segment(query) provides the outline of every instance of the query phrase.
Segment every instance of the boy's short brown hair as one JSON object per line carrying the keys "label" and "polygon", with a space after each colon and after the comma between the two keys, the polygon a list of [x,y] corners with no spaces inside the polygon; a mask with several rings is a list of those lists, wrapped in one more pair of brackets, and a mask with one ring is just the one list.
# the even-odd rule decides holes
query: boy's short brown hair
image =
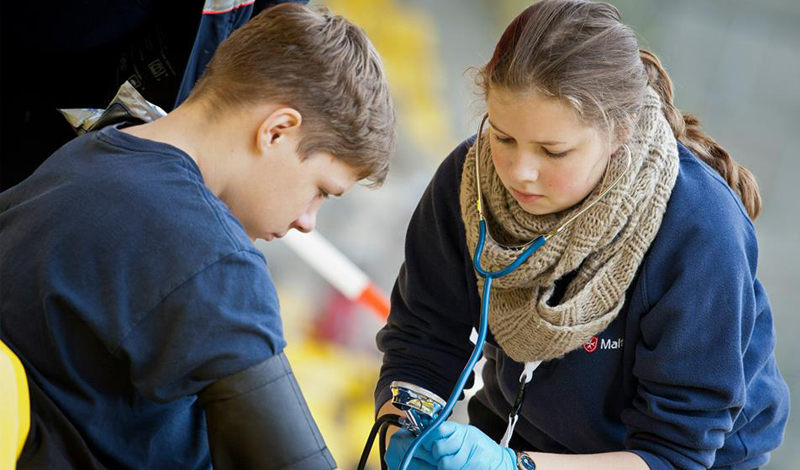
{"label": "boy's short brown hair", "polygon": [[328,152],[347,164],[357,172],[360,179],[367,179],[375,186],[382,184],[388,172],[390,159],[395,147],[395,119],[393,106],[380,57],[362,30],[340,16],[331,14],[326,8],[287,3],[267,9],[254,17],[222,43],[186,102],[203,98],[216,112],[226,112],[257,103],[276,102],[297,109],[303,117],[304,132],[297,150],[304,157],[319,151]]}

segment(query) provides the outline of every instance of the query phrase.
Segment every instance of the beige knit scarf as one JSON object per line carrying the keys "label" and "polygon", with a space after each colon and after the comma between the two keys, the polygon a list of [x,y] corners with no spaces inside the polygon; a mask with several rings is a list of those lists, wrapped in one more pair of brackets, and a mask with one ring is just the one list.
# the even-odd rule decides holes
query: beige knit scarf
{"label": "beige knit scarf", "polygon": [[[625,295],[647,250],[657,234],[677,176],[679,163],[676,140],[661,110],[661,102],[656,92],[649,88],[638,121],[638,130],[628,143],[631,153],[631,167],[616,186],[597,204],[550,240],[513,273],[493,281],[490,302],[489,325],[498,343],[511,359],[521,362],[558,358],[580,347],[612,322],[624,304]],[[556,214],[535,215],[525,212],[500,181],[492,163],[488,135],[484,135],[480,158],[483,198],[490,232],[501,243],[508,245],[524,243],[553,229],[561,222],[593,200],[624,171],[627,163],[626,152],[623,147],[611,158],[604,179],[581,204]],[[470,253],[473,257],[479,234],[479,217],[476,209],[475,146],[468,153],[463,169],[460,191],[461,212]],[[487,237],[482,259],[482,268],[494,271],[510,265],[516,258],[520,251],[503,247]],[[547,303],[553,295],[556,281],[574,270],[578,270],[559,303],[551,306]],[[478,275],[478,292],[482,292],[484,280]]]}

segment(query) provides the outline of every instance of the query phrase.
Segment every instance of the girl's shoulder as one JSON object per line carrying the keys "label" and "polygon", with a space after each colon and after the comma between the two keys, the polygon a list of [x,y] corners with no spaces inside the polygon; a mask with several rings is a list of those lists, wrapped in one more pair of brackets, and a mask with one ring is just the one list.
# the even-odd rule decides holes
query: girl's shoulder
{"label": "girl's shoulder", "polygon": [[708,231],[715,233],[722,230],[736,229],[745,232],[754,232],[753,224],[739,197],[719,174],[682,144],[678,142],[680,164],[679,171],[662,223],[662,227],[681,229],[694,232],[699,230],[704,233]]}
{"label": "girl's shoulder", "polygon": [[451,185],[459,186],[464,164],[468,153],[475,141],[475,134],[459,143],[440,164],[434,177],[434,181]]}
{"label": "girl's shoulder", "polygon": [[758,249],[754,226],[739,198],[716,171],[698,158],[688,149],[679,143],[680,169],[658,233],[652,243],[642,263],[642,272],[646,281],[647,295],[651,300],[659,297],[678,283],[690,280],[695,289],[726,285],[730,288],[746,278],[754,279],[757,265]]}

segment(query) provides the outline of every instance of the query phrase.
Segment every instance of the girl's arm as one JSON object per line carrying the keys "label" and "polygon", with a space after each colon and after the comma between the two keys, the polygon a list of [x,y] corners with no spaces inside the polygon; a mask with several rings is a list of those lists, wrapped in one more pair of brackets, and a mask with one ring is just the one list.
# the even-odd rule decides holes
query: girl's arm
{"label": "girl's arm", "polygon": [[375,392],[376,409],[391,398],[390,383],[397,380],[411,383],[447,398],[474,348],[470,336],[479,301],[475,275],[469,260],[459,206],[459,184],[464,158],[470,143],[466,142],[457,148],[443,161],[419,202],[408,227],[405,244],[405,258],[391,295],[391,309],[387,323],[377,335],[377,347],[384,355],[380,375]]}
{"label": "girl's arm", "polygon": [[536,470],[584,470],[588,469],[597,470],[649,470],[649,467],[641,457],[634,453],[625,451],[619,451],[617,452],[612,452],[593,454],[558,454],[531,452],[526,452],[532,458],[536,465]]}

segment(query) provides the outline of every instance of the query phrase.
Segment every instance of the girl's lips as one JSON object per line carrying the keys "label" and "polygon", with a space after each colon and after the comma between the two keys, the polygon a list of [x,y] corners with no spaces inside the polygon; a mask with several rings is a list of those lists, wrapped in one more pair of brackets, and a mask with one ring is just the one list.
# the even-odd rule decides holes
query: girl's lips
{"label": "girl's lips", "polygon": [[531,194],[520,192],[512,188],[510,189],[511,193],[519,202],[524,203],[530,203],[536,201],[544,196],[536,194]]}

